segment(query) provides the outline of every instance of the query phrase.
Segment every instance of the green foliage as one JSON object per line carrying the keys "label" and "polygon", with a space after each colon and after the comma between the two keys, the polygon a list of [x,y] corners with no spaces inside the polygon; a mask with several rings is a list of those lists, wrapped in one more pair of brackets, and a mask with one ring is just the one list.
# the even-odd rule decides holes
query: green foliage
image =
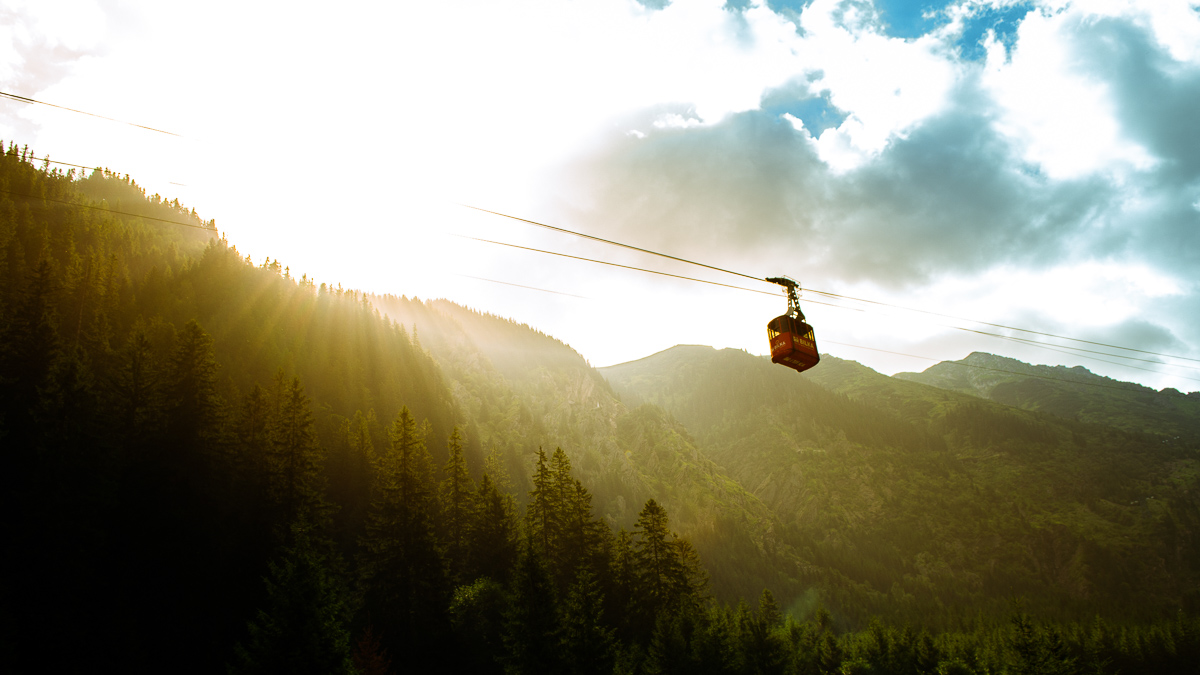
{"label": "green foliage", "polygon": [[166,375],[165,403],[167,419],[167,433],[194,451],[211,440],[222,403],[216,392],[216,380],[218,367],[214,355],[212,339],[195,320],[187,323],[178,338]]}
{"label": "green foliage", "polygon": [[[803,377],[745,355],[689,347],[607,371],[630,406],[573,349],[519,324],[445,303],[372,296],[294,277],[278,260],[253,265],[191,211],[104,170],[80,179],[28,165],[28,151],[0,148],[0,508],[13,516],[0,522],[11,570],[0,590],[0,658],[14,673],[44,669],[47,652],[63,670],[211,672],[229,663],[235,672],[455,672],[785,673],[1190,672],[1200,657],[1197,581],[1200,462],[1186,445],[1035,414],[891,378],[831,357]],[[1007,597],[1026,594],[1031,612],[1010,617]],[[1172,621],[1149,619],[1181,607]]]}
{"label": "green foliage", "polygon": [[346,627],[349,616],[342,590],[312,546],[303,530],[297,527],[293,537],[294,544],[286,550],[281,561],[270,565],[270,575],[266,582],[267,588],[266,605],[249,624],[249,641],[237,649],[238,664],[231,673],[307,673],[320,674],[343,673],[350,675],[357,672],[351,661],[350,637]]}
{"label": "green foliage", "polygon": [[898,373],[896,377],[974,396],[1027,410],[1042,412],[1062,418],[1115,427],[1124,431],[1148,433],[1160,436],[1162,440],[1196,447],[1200,440],[1200,393],[1183,394],[1173,388],[1156,392],[1146,387],[1095,375],[1082,367],[1034,366],[1009,358],[977,352],[960,361],[939,363],[920,373]]}
{"label": "green foliage", "polygon": [[707,538],[694,536],[718,588],[729,582],[725,564],[740,550],[761,546],[774,566],[799,568],[798,584],[770,583],[789,607],[804,593],[816,593],[844,620],[861,627],[872,614],[932,627],[955,625],[978,612],[1003,617],[1012,594],[1026,596],[1036,609],[1066,619],[1094,615],[1151,617],[1180,606],[1180,599],[1200,581],[1200,519],[1196,519],[1199,456],[1177,444],[1010,408],[969,396],[890,378],[832,356],[801,376],[739,351],[679,346],[651,358],[602,370],[622,395],[661,404],[688,427],[697,447],[768,506],[776,519],[770,539],[746,537],[744,524],[721,525],[722,543],[710,548]]}
{"label": "green foliage", "polygon": [[435,644],[448,639],[449,625],[446,613],[450,592],[445,563],[436,538],[437,516],[436,485],[433,481],[425,430],[418,425],[407,408],[402,408],[392,426],[390,448],[379,457],[376,469],[377,479],[360,557],[360,566],[365,610],[380,629],[383,645],[392,653],[409,653],[417,646]]}
{"label": "green foliage", "polygon": [[317,443],[310,403],[298,378],[293,378],[289,384],[282,385],[276,395],[279,402],[271,434],[271,441],[266,450],[266,464],[268,492],[278,514],[276,521],[283,524],[286,533],[291,533],[298,527],[306,529],[315,527],[323,529],[328,526],[329,506],[324,497],[326,478],[322,470],[323,453]]}
{"label": "green foliage", "polygon": [[[316,541],[332,535],[349,553],[362,531],[370,476],[353,476],[333,487],[323,449],[337,446],[338,421],[372,408],[394,414],[405,402],[445,434],[455,414],[436,364],[395,325],[364,304],[360,293],[317,290],[315,283],[281,274],[277,265],[254,266],[218,236],[214,226],[178,204],[145,193],[128,179],[99,170],[83,179],[31,166],[15,145],[0,151],[0,441],[5,463],[0,507],[23,516],[2,527],[7,550],[17,551],[14,580],[0,590],[0,628],[6,635],[0,654],[15,671],[32,670],[33,656],[64,636],[78,648],[63,656],[66,670],[112,666],[128,672],[171,661],[182,671],[212,672],[232,660],[232,648],[245,632],[245,620],[263,600],[261,578],[294,520],[306,521]],[[350,530],[326,531],[331,497],[358,505],[358,517],[337,522]],[[347,574],[340,555],[325,549],[334,576]],[[184,227],[140,217],[184,222]],[[263,390],[281,370],[288,374]],[[364,489],[345,489],[357,479]]]}
{"label": "green foliage", "polygon": [[503,639],[506,652],[503,660],[506,674],[516,675],[558,672],[564,670],[566,659],[561,642],[562,633],[556,593],[538,546],[528,539],[513,575],[511,596],[504,617]]}
{"label": "green foliage", "polygon": [[598,581],[588,570],[581,570],[571,588],[562,607],[562,644],[568,666],[567,672],[577,675],[603,675],[612,672],[615,643],[615,630],[607,625],[604,614],[603,595]]}
{"label": "green foliage", "polygon": [[654,626],[659,616],[680,611],[697,602],[703,589],[703,573],[685,540],[678,539],[669,529],[666,511],[651,498],[646,504],[639,516],[634,534],[633,559],[636,570],[635,608],[647,627]]}
{"label": "green foliage", "polygon": [[471,584],[462,586],[455,590],[449,610],[457,643],[463,651],[462,661],[465,668],[477,673],[498,673],[502,671],[501,663],[505,654],[503,638],[505,622],[504,616],[508,606],[508,598],[503,585],[488,577],[480,577]]}
{"label": "green foliage", "polygon": [[468,560],[469,541],[471,518],[476,509],[475,500],[475,490],[462,453],[462,437],[457,426],[452,433],[448,442],[449,458],[443,469],[444,478],[441,485],[439,495],[443,523],[442,541],[451,569],[451,578],[460,581],[468,574],[465,568]]}
{"label": "green foliage", "polygon": [[469,547],[467,565],[469,577],[493,579],[500,582],[507,582],[516,562],[518,553],[518,529],[510,498],[500,493],[489,474],[485,473],[480,482],[474,502],[475,507],[468,533]]}

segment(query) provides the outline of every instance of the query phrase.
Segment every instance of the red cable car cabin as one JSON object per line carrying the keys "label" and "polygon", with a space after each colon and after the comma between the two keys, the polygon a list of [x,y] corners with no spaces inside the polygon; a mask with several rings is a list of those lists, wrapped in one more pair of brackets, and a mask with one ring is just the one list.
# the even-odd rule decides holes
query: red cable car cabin
{"label": "red cable car cabin", "polygon": [[785,287],[788,299],[788,313],[771,320],[767,326],[772,362],[789,367],[802,372],[818,364],[820,359],[812,326],[807,323],[799,306],[797,294],[798,283],[787,277],[765,279]]}
{"label": "red cable car cabin", "polygon": [[813,328],[804,321],[789,315],[782,315],[770,321],[767,326],[768,337],[770,342],[772,362],[790,367],[801,372],[817,365],[820,359],[816,344]]}

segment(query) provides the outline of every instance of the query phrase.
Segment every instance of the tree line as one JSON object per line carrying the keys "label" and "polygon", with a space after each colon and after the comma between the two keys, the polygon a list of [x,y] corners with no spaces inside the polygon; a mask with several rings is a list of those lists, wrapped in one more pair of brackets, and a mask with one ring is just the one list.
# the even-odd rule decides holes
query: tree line
{"label": "tree line", "polygon": [[[1017,611],[1011,623],[935,635],[879,623],[855,633],[822,609],[800,622],[765,591],[754,608],[713,601],[704,568],[692,545],[672,532],[666,510],[649,498],[628,530],[596,515],[591,494],[562,449],[538,453],[530,476],[515,476],[499,452],[485,456],[416,333],[382,317],[360,293],[294,276],[276,260],[255,264],[219,237],[214,224],[103,169],[84,177],[31,166],[27,149],[0,147],[0,504],[8,573],[0,587],[0,657],[10,671],[66,670],[388,673],[421,670],[521,673],[609,673],[1041,672],[1130,672],[1149,663],[1165,670],[1195,660],[1197,624],[1187,617],[1146,628],[1040,624]],[[530,488],[521,500],[513,493],[516,480]],[[149,218],[192,223],[181,228]]]}

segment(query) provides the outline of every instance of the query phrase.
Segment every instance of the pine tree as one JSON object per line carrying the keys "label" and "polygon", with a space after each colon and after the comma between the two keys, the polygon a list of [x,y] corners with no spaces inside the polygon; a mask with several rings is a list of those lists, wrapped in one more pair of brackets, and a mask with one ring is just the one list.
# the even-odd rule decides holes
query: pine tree
{"label": "pine tree", "polygon": [[328,456],[327,467],[329,478],[329,497],[338,507],[334,523],[339,542],[346,548],[352,548],[363,533],[371,499],[371,491],[374,480],[374,466],[377,460],[371,429],[377,425],[374,410],[370,409],[366,414],[357,409],[352,419],[342,419]]}
{"label": "pine tree", "polygon": [[270,558],[272,546],[286,537],[281,529],[286,526],[280,522],[282,509],[276,501],[279,478],[274,472],[278,469],[273,452],[274,431],[278,425],[270,397],[261,386],[256,385],[244,398],[231,431],[229,478],[233,496],[234,507],[243,529],[228,534],[242,536],[243,555],[249,559],[263,560]]}
{"label": "pine tree", "polygon": [[248,625],[250,636],[248,644],[237,648],[237,663],[231,672],[248,674],[303,673],[323,674],[340,673],[351,675],[356,671],[351,659],[350,637],[346,627],[349,613],[340,587],[302,529],[298,527],[291,537],[293,542],[280,561],[271,564],[267,587],[266,605]]}
{"label": "pine tree", "polygon": [[355,464],[355,472],[356,482],[369,478],[376,459],[376,454],[370,429],[377,424],[374,409],[370,409],[365,415],[360,409],[356,411],[354,417],[350,420],[347,431],[347,438]]}
{"label": "pine tree", "polygon": [[267,461],[269,480],[269,494],[279,515],[278,526],[285,528],[281,533],[286,542],[297,525],[306,529],[315,528],[320,531],[327,527],[331,509],[324,498],[325,478],[321,470],[322,452],[316,440],[315,425],[309,401],[298,378],[294,378],[284,391],[272,433],[272,441],[269,447]]}
{"label": "pine tree", "polygon": [[[23,292],[0,342],[0,421],[4,426],[0,431],[7,434],[6,447],[19,453],[29,452],[27,446],[35,437],[32,416],[38,405],[41,388],[45,386],[59,352],[59,341],[54,303],[58,288],[52,263],[44,257],[35,268],[29,272]],[[23,476],[24,472],[19,462],[9,473]]]}
{"label": "pine tree", "polygon": [[815,653],[818,672],[822,675],[835,675],[841,673],[844,659],[844,651],[831,631],[824,628],[817,641]]}
{"label": "pine tree", "polygon": [[629,642],[645,634],[638,631],[642,626],[637,617],[637,607],[635,601],[638,583],[637,566],[634,553],[632,535],[622,528],[614,539],[609,572],[610,583],[606,595],[606,605],[607,613],[617,628],[619,640]]}
{"label": "pine tree", "polygon": [[514,491],[513,483],[507,467],[507,463],[504,456],[499,449],[494,447],[484,460],[484,473],[488,474],[496,488],[501,494],[510,497]]}
{"label": "pine tree", "polygon": [[440,497],[444,528],[443,539],[450,570],[455,581],[462,583],[465,579],[469,548],[470,520],[475,508],[474,501],[475,489],[464,459],[462,449],[462,438],[459,429],[455,427],[449,439],[449,457],[443,471],[446,476],[441,485]]}
{"label": "pine tree", "polygon": [[705,596],[709,581],[708,575],[703,566],[698,554],[690,542],[677,537],[671,543],[675,549],[678,568],[678,573],[672,580],[672,590],[683,606],[688,606],[702,600]]}
{"label": "pine tree", "polygon": [[221,404],[216,392],[216,375],[218,368],[214,355],[212,338],[194,321],[189,321],[181,333],[168,370],[166,392],[167,431],[170,437],[185,453],[194,454],[204,451],[206,445],[215,440]]}
{"label": "pine tree", "polygon": [[503,639],[506,651],[504,661],[506,674],[511,675],[531,675],[562,672],[566,664],[560,640],[562,630],[554,586],[542,559],[540,548],[527,539],[514,575],[509,608],[505,615]]}
{"label": "pine tree", "polygon": [[1065,642],[1062,633],[1058,627],[1051,625],[1044,629],[1042,635],[1041,664],[1039,672],[1049,675],[1074,675],[1079,672],[1076,659]]}
{"label": "pine tree", "polygon": [[493,483],[490,474],[485,473],[482,477],[476,492],[469,534],[469,563],[466,577],[471,578],[487,577],[501,583],[508,583],[517,560],[518,549],[517,536],[517,526],[511,502],[507,495],[501,494]]}
{"label": "pine tree", "polygon": [[434,490],[429,472],[430,460],[425,444],[425,435],[405,406],[392,426],[390,448],[380,456],[377,465],[375,496],[368,517],[367,530],[362,542],[361,566],[364,608],[380,628],[384,646],[393,654],[408,654],[418,647],[424,654],[434,645],[448,639],[450,631],[446,610],[450,595],[443,559],[436,542]]}
{"label": "pine tree", "polygon": [[58,466],[51,470],[57,473],[58,467],[73,472],[91,467],[99,459],[97,414],[98,402],[94,389],[91,372],[80,349],[72,348],[59,358],[42,388],[38,413],[45,431],[43,435],[47,444],[53,448],[51,461]]}
{"label": "pine tree", "polygon": [[1055,627],[1044,629],[1035,626],[1029,616],[1017,608],[1010,621],[1009,651],[1011,671],[1018,674],[1043,675],[1066,675],[1078,672],[1075,659],[1069,652],[1063,641],[1061,632]]}
{"label": "pine tree", "polygon": [[559,501],[553,473],[548,465],[544,451],[540,448],[533,478],[534,489],[528,494],[530,498],[526,510],[526,520],[531,542],[539,546],[541,556],[547,556],[557,543],[555,536],[557,532],[555,520],[558,513]]}
{"label": "pine tree", "polygon": [[114,412],[119,425],[119,436],[123,445],[132,450],[143,447],[155,430],[158,401],[158,374],[153,362],[153,350],[143,328],[136,326],[121,351],[118,370],[110,380],[111,397],[115,406]]}
{"label": "pine tree", "polygon": [[269,459],[271,455],[272,433],[277,425],[275,417],[277,411],[273,407],[266,391],[258,384],[246,396],[234,427],[235,443],[235,475],[246,484],[256,508],[266,503],[269,481]]}
{"label": "pine tree", "polygon": [[689,543],[676,537],[668,528],[667,513],[651,498],[639,515],[635,532],[636,540],[633,553],[637,578],[637,604],[640,617],[646,627],[650,627],[661,613],[673,613],[699,598],[703,577],[698,558]]}
{"label": "pine tree", "polygon": [[563,604],[562,619],[562,642],[568,665],[568,672],[578,675],[600,675],[611,673],[613,668],[614,630],[606,626],[604,619],[604,604],[598,581],[590,572],[581,569]]}
{"label": "pine tree", "polygon": [[1085,636],[1084,665],[1083,671],[1091,675],[1103,675],[1109,672],[1112,665],[1113,637],[1108,625],[1097,615],[1093,621]]}
{"label": "pine tree", "polygon": [[642,589],[646,594],[648,604],[656,610],[667,607],[670,598],[670,588],[671,580],[678,576],[677,563],[674,550],[671,545],[666,512],[654,500],[650,498],[639,515],[635,532],[637,539],[635,547],[635,558]]}
{"label": "pine tree", "polygon": [[941,660],[941,655],[932,637],[926,630],[922,629],[913,644],[913,667],[918,672],[933,672],[937,665]]}
{"label": "pine tree", "polygon": [[782,621],[782,616],[769,590],[764,589],[759,601],[759,606],[756,614],[744,611],[739,614],[742,649],[747,671],[761,675],[768,675],[774,673],[782,673],[786,662],[785,647],[776,632]]}
{"label": "pine tree", "polygon": [[694,662],[692,656],[692,638],[695,632],[692,617],[685,615],[672,615],[662,614],[657,618],[647,649],[645,670],[648,675],[689,675],[694,672],[700,664]]}

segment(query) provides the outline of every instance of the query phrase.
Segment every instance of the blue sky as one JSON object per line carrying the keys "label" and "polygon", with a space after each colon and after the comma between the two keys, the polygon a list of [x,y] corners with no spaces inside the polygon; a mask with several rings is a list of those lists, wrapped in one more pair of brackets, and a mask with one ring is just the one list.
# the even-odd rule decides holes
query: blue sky
{"label": "blue sky", "polygon": [[[715,288],[474,243],[453,236],[464,234],[708,278],[710,273],[558,236],[456,207],[468,203],[761,276],[792,275],[808,288],[1200,359],[1200,139],[1192,121],[1200,105],[1200,13],[1193,1],[956,0],[951,2],[700,0],[647,3],[634,0],[458,0],[390,5],[356,0],[317,11],[288,3],[187,2],[0,0],[0,89],[178,132],[181,138],[166,138],[51,109],[0,101],[0,135],[67,162],[110,166],[222,223],[231,242],[256,259],[275,257],[318,280],[384,292],[450,299],[518,319],[565,340],[599,366],[634,359],[681,342],[766,351],[762,325],[782,307],[782,298]],[[979,349],[1038,363],[1082,365],[1110,376],[1190,391],[1200,389],[1196,363],[1169,359],[1149,372],[951,330],[927,315],[875,308],[813,305],[805,308],[827,350],[888,372],[914,370]],[[570,293],[574,298],[481,281],[477,277]],[[316,176],[303,171],[315,158],[326,168]]]}

